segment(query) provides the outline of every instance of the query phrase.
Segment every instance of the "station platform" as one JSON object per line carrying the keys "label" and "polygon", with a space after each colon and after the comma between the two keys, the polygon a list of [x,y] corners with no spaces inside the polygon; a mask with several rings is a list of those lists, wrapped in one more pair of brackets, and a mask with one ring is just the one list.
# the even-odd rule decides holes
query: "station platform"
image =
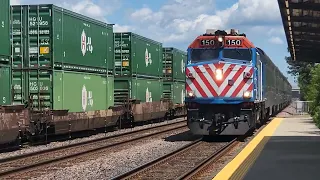
{"label": "station platform", "polygon": [[320,179],[320,129],[317,127],[309,115],[294,115],[292,116],[276,117],[245,146],[245,148],[231,161],[214,177],[214,180],[240,179],[251,180],[282,180],[286,179],[291,180],[295,180]]}

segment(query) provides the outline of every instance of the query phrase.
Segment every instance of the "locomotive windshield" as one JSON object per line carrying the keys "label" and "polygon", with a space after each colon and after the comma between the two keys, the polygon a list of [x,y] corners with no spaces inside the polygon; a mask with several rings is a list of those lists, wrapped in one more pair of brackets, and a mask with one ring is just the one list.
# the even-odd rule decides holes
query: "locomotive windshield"
{"label": "locomotive windshield", "polygon": [[236,48],[238,49],[223,49],[222,54],[223,52],[223,57],[226,58],[235,59],[251,61],[252,57],[251,50],[249,49],[240,49]]}
{"label": "locomotive windshield", "polygon": [[192,63],[202,62],[211,60],[216,59],[219,57],[219,49],[193,49],[191,52],[191,59]]}

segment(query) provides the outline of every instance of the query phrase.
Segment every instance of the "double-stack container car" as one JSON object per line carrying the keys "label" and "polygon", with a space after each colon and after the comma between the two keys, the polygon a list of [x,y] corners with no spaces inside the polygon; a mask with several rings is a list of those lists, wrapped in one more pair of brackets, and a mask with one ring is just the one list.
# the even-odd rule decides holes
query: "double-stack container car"
{"label": "double-stack container car", "polygon": [[24,117],[27,117],[27,110],[25,110],[23,106],[12,106],[12,93],[11,89],[12,85],[11,67],[10,60],[10,22],[9,18],[10,14],[10,0],[1,0],[0,3],[0,87],[0,143],[8,143],[14,141],[18,137],[19,133],[19,127],[20,123],[24,123],[25,121]]}
{"label": "double-stack container car", "polygon": [[[70,11],[51,5],[33,5],[29,6],[12,6],[12,37],[13,41],[12,46],[12,56],[14,97],[14,104],[20,104],[27,103],[31,98],[34,109],[40,110],[47,108],[56,110],[67,109],[71,112],[78,112],[90,110],[97,110],[106,109],[114,104],[109,99],[113,97],[112,90],[107,91],[106,86],[112,86],[113,82],[113,77],[108,75],[108,69],[114,69],[108,67],[108,63],[112,64],[113,56],[113,29],[106,24],[74,13]],[[89,96],[97,103],[89,103],[88,107],[83,106],[81,101],[71,103],[68,98],[72,99],[77,97],[78,92],[80,92],[79,97],[85,96],[82,91],[87,91]],[[104,97],[104,106],[97,104],[100,97]],[[102,89],[106,89],[105,93]]]}
{"label": "double-stack container car", "polygon": [[57,134],[98,128],[116,124],[117,120],[121,113],[121,110],[115,111],[111,108],[114,106],[113,91],[114,84],[113,69],[113,59],[114,55],[113,38],[113,26],[81,15],[53,5],[21,5],[17,6],[11,6],[11,13],[10,13],[12,33],[11,35],[12,41],[11,47],[12,51],[12,79],[13,105],[24,105],[28,110],[29,114],[19,128],[28,136],[32,136],[41,135],[45,133],[52,134]]}
{"label": "double-stack container car", "polygon": [[136,122],[165,117],[168,110],[168,103],[162,101],[163,97],[162,91],[163,87],[162,74],[162,43],[153,40],[131,32],[122,32],[120,33],[114,33],[115,61],[114,63],[115,67],[115,87],[114,91],[115,101],[116,105],[121,105],[129,103],[131,104],[130,108],[132,118],[130,122],[134,121]]}
{"label": "double-stack container car", "polygon": [[[120,126],[124,123],[131,123],[165,118],[170,110],[169,103],[163,99],[163,85],[162,44],[134,33],[113,33],[113,26],[50,4],[38,5],[17,5],[9,7],[9,0],[5,4],[1,4],[1,16],[5,28],[0,27],[2,37],[7,41],[0,41],[1,47],[1,72],[0,80],[2,84],[6,84],[5,89],[1,88],[0,95],[5,103],[1,104],[0,144],[14,141],[23,137],[32,139],[46,135],[54,135],[114,126]],[[180,84],[176,83],[173,90],[180,92]]]}
{"label": "double-stack container car", "polygon": [[163,83],[164,89],[163,94],[165,99],[169,100],[171,103],[169,107],[170,109],[170,116],[185,115],[186,111],[184,107],[185,89],[185,65],[187,57],[187,56],[186,52],[180,50],[173,47],[164,47],[163,50],[163,59],[162,57],[163,65]]}
{"label": "double-stack container car", "polygon": [[0,105],[7,105],[11,104],[12,97],[11,92],[11,76],[10,55],[10,34],[9,30],[10,26],[9,19],[9,2],[10,4],[9,0],[2,0],[0,3],[0,82],[1,86],[0,91]]}

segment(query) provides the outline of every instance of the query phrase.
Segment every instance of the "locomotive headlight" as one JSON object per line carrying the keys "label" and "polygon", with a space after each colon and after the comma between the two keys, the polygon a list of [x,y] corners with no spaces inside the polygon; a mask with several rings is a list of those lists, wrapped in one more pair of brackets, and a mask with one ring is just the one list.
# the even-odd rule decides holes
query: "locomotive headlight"
{"label": "locomotive headlight", "polygon": [[194,97],[194,92],[193,91],[189,91],[188,93],[188,97]]}
{"label": "locomotive headlight", "polygon": [[220,36],[219,35],[218,40],[219,42],[223,42],[223,38]]}
{"label": "locomotive headlight", "polygon": [[250,98],[251,97],[251,93],[249,91],[245,91],[243,95],[244,98]]}
{"label": "locomotive headlight", "polygon": [[222,73],[222,69],[216,69],[216,73],[215,76],[216,74],[216,79],[219,80],[221,80],[223,76]]}

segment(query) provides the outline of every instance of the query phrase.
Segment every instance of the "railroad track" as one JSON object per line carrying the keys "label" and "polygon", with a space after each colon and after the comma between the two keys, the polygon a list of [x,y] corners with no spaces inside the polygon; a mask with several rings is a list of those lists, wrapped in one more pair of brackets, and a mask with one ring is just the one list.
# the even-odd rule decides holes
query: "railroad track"
{"label": "railroad track", "polygon": [[161,157],[151,162],[145,164],[133,170],[116,177],[113,179],[181,179],[187,177],[189,177],[196,168],[201,166],[204,161],[208,161],[208,159],[217,158],[221,157],[225,153],[238,144],[237,137],[231,141],[223,142],[206,142],[199,139],[171,153]]}
{"label": "railroad track", "polygon": [[143,129],[120,134],[103,138],[93,140],[70,145],[47,150],[30,153],[17,156],[10,157],[5,159],[0,159],[0,179],[6,178],[25,177],[32,177],[37,176],[43,172],[49,173],[47,171],[51,169],[53,170],[57,167],[65,166],[62,164],[65,162],[71,163],[72,161],[81,159],[83,157],[87,157],[96,153],[114,148],[124,145],[130,144],[141,140],[155,136],[162,135],[172,132],[185,129],[187,130],[186,121],[182,119],[182,121],[175,122]]}
{"label": "railroad track", "polygon": [[267,122],[267,123],[263,125],[258,129],[257,129],[253,132],[252,136],[247,136],[248,134],[245,135],[241,137],[239,137],[240,141],[236,141],[236,139],[235,139],[228,144],[224,147],[223,147],[211,156],[203,161],[193,168],[178,178],[181,179],[190,179],[213,179],[212,175],[215,170],[219,168],[219,163],[223,162],[222,158],[228,156],[229,152],[232,152],[234,148],[238,146],[240,142],[244,140],[245,139],[247,141],[254,137],[254,134],[256,134],[260,132],[264,127],[266,127],[269,122]]}

